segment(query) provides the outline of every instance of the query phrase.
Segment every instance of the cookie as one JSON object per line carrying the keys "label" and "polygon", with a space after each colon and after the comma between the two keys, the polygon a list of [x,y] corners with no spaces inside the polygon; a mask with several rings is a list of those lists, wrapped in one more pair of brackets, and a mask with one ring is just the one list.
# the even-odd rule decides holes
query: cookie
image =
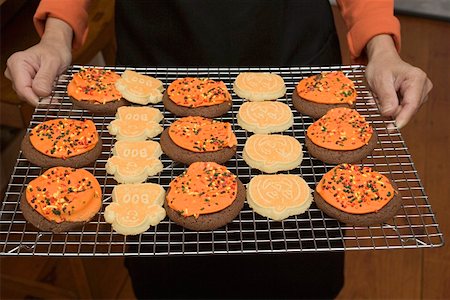
{"label": "cookie", "polygon": [[257,213],[261,215],[272,219],[278,221],[284,220],[290,216],[302,214],[309,208],[312,202],[312,191],[304,180],[297,175],[279,174],[275,175],[260,175],[253,177],[247,186],[247,201],[250,207]]}
{"label": "cookie", "polygon": [[108,174],[113,175],[115,180],[120,183],[140,183],[145,181],[148,177],[153,176],[162,171],[163,166],[159,158],[162,153],[161,148],[158,142],[150,141],[139,141],[135,142],[123,141],[117,141],[113,149],[113,156],[108,159],[105,167]]}
{"label": "cookie", "polygon": [[197,162],[190,165],[188,169],[183,174],[171,181],[164,204],[167,214],[172,221],[181,226],[191,230],[200,231],[214,230],[223,226],[230,222],[237,216],[244,205],[245,197],[245,188],[238,178],[223,166],[217,164],[213,162]]}
{"label": "cookie", "polygon": [[244,160],[250,167],[255,168],[267,173],[275,173],[281,171],[286,171],[291,170],[299,166],[303,158],[302,146],[295,138],[290,136],[273,134],[274,135],[254,134],[245,143],[242,155]]}
{"label": "cookie", "polygon": [[371,169],[372,168],[348,164],[340,164],[325,174],[318,184],[314,193],[314,200],[318,207],[328,215],[344,223],[357,226],[366,226],[377,225],[393,218],[401,207],[401,198],[396,188],[394,183],[385,176]]}
{"label": "cookie", "polygon": [[201,116],[211,118],[218,117],[226,113],[231,108],[232,102],[231,96],[228,91],[225,85],[222,81],[216,81],[206,78],[197,78],[187,77],[178,79],[170,84],[163,96],[163,103],[165,108],[177,116]]}
{"label": "cookie", "polygon": [[237,146],[237,140],[231,128],[231,124],[197,116],[195,117],[187,117],[176,120],[169,128],[165,129],[161,135],[160,141],[163,152],[172,159],[189,165],[194,162],[201,161],[211,161],[219,163],[223,163],[229,160],[235,155]]}
{"label": "cookie", "polygon": [[283,103],[275,101],[267,101],[263,102],[246,102],[241,105],[237,117],[238,124],[244,129],[251,132],[264,134],[285,131],[293,125],[293,114],[289,106]]}
{"label": "cookie", "polygon": [[143,141],[149,138],[153,138],[161,133],[163,129],[158,123],[163,119],[163,115],[158,109],[149,107],[135,107],[129,106],[127,107],[120,107],[117,112],[116,117],[108,126],[108,130],[110,134],[115,136],[117,140],[136,141]]}
{"label": "cookie", "polygon": [[144,75],[131,70],[125,70],[121,77],[116,81],[115,85],[117,89],[128,102],[144,105],[146,105],[150,103],[154,104],[158,103],[162,101],[162,92],[164,91],[163,84],[161,81],[150,76]]}
{"label": "cookie", "polygon": [[346,77],[342,71],[334,71],[332,72],[324,72],[301,80],[296,87],[296,88],[292,95],[293,105],[300,113],[308,115],[316,119],[321,117],[327,113],[331,109],[338,107],[344,107],[351,108],[355,106],[357,93],[353,81]]}
{"label": "cookie", "polygon": [[247,100],[252,101],[256,101],[273,100],[284,96],[286,92],[286,87],[284,81],[282,77],[274,73],[243,72],[238,75],[234,82],[233,87],[235,93],[240,97]]}
{"label": "cookie", "polygon": [[80,72],[74,74],[72,79],[69,83],[67,88],[68,94],[74,105],[80,108],[86,109],[95,114],[100,115],[114,115],[119,107],[129,105],[129,102],[122,98],[122,94],[115,88],[115,83],[120,77],[118,74],[110,70],[95,68],[80,69]]}
{"label": "cookie", "polygon": [[94,123],[90,120],[83,121],[67,119],[55,119],[43,122],[35,127],[30,132],[26,134],[22,141],[21,148],[23,154],[27,160],[36,165],[45,168],[58,166],[73,167],[75,168],[89,165],[95,162],[101,153],[102,147],[102,143],[99,137]]}
{"label": "cookie", "polygon": [[50,231],[57,233],[68,231],[82,226],[93,218],[98,212],[102,205],[102,194],[100,185],[93,175],[89,172],[83,169],[77,169],[62,167],[55,167],[48,170],[28,184],[25,193],[22,194],[20,205],[22,213],[26,220],[42,231]]}
{"label": "cookie", "polygon": [[165,191],[160,185],[152,183],[144,183],[142,184],[123,184],[115,186],[112,192],[112,202],[105,209],[104,215],[106,222],[112,224],[113,230],[123,235],[135,235],[140,234],[148,230],[151,226],[155,226],[161,222],[166,216],[166,212],[162,206],[164,202],[165,195]]}
{"label": "cookie", "polygon": [[363,159],[373,151],[377,144],[377,136],[371,125],[355,110],[347,108],[336,108],[329,111],[321,118],[308,127],[305,144],[310,154],[326,163],[336,164],[357,162]]}

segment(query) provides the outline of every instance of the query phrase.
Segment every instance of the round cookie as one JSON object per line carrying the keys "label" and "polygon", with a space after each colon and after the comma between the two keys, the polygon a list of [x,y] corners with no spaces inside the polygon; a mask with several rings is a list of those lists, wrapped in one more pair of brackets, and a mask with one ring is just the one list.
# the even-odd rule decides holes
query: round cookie
{"label": "round cookie", "polygon": [[[23,139],[21,145],[21,149],[23,154],[27,160],[36,165],[45,168],[60,166],[77,168],[89,165],[95,162],[100,155],[102,150],[102,142],[97,133],[93,121],[83,121],[63,119],[56,119],[44,122],[33,128],[31,132],[26,134]],[[57,126],[63,126],[72,130],[76,127],[80,126],[75,137],[63,144],[59,144],[59,148],[55,147],[48,147],[46,151],[60,153],[59,158],[54,154],[45,154],[34,147],[31,141],[30,134],[38,138],[39,142],[43,141],[47,141],[53,144],[54,140],[59,141],[64,141],[69,136],[62,132],[52,139],[47,132],[47,126],[51,126],[52,130]],[[85,133],[89,133],[85,129],[90,129],[95,135],[94,140],[96,145],[88,151],[84,152],[82,146],[74,145],[77,139],[85,139],[92,138]],[[75,155],[75,151],[80,151],[80,154]],[[71,146],[64,150],[64,146]],[[60,149],[59,151],[55,151],[55,149]],[[61,156],[67,155],[66,158]]]}
{"label": "round cookie", "polygon": [[244,129],[251,132],[264,134],[285,131],[293,125],[293,114],[289,106],[281,102],[275,101],[266,101],[262,102],[246,102],[241,105],[237,117],[238,124]]}
{"label": "round cookie", "polygon": [[[204,161],[209,161],[219,163],[224,163],[229,160],[235,155],[237,147],[237,143],[235,135],[231,130],[231,126],[229,123],[212,120],[201,117],[185,117],[177,120],[168,128],[163,131],[160,138],[161,147],[164,153],[172,159],[183,163],[189,165],[195,162]],[[183,141],[187,143],[183,148],[171,138],[170,133],[171,129],[175,129],[182,134],[186,130],[192,134],[198,133],[196,137],[202,142],[197,144],[192,144],[192,141]],[[221,141],[225,140],[225,137],[222,140],[221,136],[229,136],[228,137],[226,144],[217,143],[213,145],[210,141],[214,139]],[[201,151],[202,147],[216,148],[212,149],[206,149],[212,151]],[[219,130],[225,129],[224,125],[227,131],[220,135],[218,135]],[[209,133],[216,135],[212,138]],[[196,128],[200,128],[199,132],[196,131]]]}
{"label": "round cookie", "polygon": [[[167,214],[172,221],[185,228],[197,231],[204,231],[213,230],[224,226],[235,218],[243,208],[246,194],[245,188],[241,181],[224,167],[210,162],[198,162],[191,165],[184,175],[178,177],[171,182],[171,186],[168,191],[164,204]],[[195,190],[194,192],[198,194],[195,201],[204,201],[201,197],[208,194],[208,189],[213,189],[221,195],[229,193],[235,193],[233,201],[229,205],[222,209],[214,212],[195,215],[183,215],[186,211],[173,209],[169,204],[171,195],[172,185],[175,180],[187,179],[186,176],[190,176],[191,168],[197,168],[206,170],[202,177],[216,178],[218,173],[221,177],[227,172],[227,178],[218,180],[232,180],[229,184],[225,181],[217,185],[219,189],[215,189],[215,184],[203,183],[201,191]],[[208,202],[203,202],[204,207],[211,207],[214,209],[217,200],[212,196]],[[197,182],[201,180],[194,176]],[[209,169],[212,173],[207,173]]]}
{"label": "round cookie", "polygon": [[244,72],[243,72],[238,75],[233,84],[233,88],[236,94],[240,97],[247,100],[252,101],[257,101],[274,100],[284,96],[286,92],[286,87],[283,78],[277,74],[273,73]]}
{"label": "round cookie", "polygon": [[[347,164],[340,164],[327,173],[326,173],[317,186],[314,195],[314,201],[321,210],[328,215],[348,225],[361,226],[368,226],[380,224],[394,217],[400,208],[402,203],[401,197],[394,182],[379,173],[374,171],[370,168]],[[331,193],[327,197],[331,196],[332,200],[327,201],[321,193]],[[365,193],[358,192],[361,188],[365,190]],[[367,177],[361,177],[362,173]]]}
{"label": "round cookie", "polygon": [[310,154],[314,157],[326,163],[334,164],[345,163],[352,163],[357,162],[367,157],[375,148],[377,144],[377,135],[371,126],[356,110],[345,108],[336,108],[329,111],[321,118],[308,127],[305,139],[305,144]]}
{"label": "round cookie", "polygon": [[119,107],[126,105],[129,105],[129,102],[122,98],[121,93],[116,88],[114,83],[121,78],[118,74],[110,70],[95,68],[88,68],[86,69],[82,69],[77,73],[73,74],[73,78],[69,83],[67,87],[68,94],[74,105],[80,108],[86,109],[97,115],[114,115]]}
{"label": "round cookie", "polygon": [[[97,214],[101,207],[102,203],[102,197],[101,188],[98,182],[92,174],[85,170],[60,167],[56,167],[48,170],[39,177],[29,183],[27,187],[26,192],[22,194],[20,204],[22,213],[26,220],[42,231],[51,231],[55,233],[59,233],[71,230],[82,226],[89,221]],[[63,182],[67,182],[67,189],[60,189]],[[58,199],[53,195],[59,194]]]}
{"label": "round cookie", "polygon": [[171,83],[163,95],[163,103],[165,108],[177,116],[201,116],[211,118],[219,117],[226,113],[231,108],[232,102],[231,96],[228,91],[225,85],[222,81],[217,82],[207,78],[195,78],[187,77],[178,79]]}
{"label": "round cookie", "polygon": [[331,72],[325,72],[302,79],[297,85],[292,94],[293,105],[300,113],[308,115],[315,119],[319,118],[326,114],[328,110],[338,107],[343,107],[352,108],[355,106],[356,96],[356,90],[352,81],[344,75],[344,73],[340,71],[335,71]]}
{"label": "round cookie", "polygon": [[257,213],[263,216],[279,221],[286,219],[290,216],[302,214],[309,208],[312,202],[312,191],[304,180],[299,175],[285,174],[279,174],[275,175],[260,175],[253,177],[247,186],[247,201],[250,207]]}

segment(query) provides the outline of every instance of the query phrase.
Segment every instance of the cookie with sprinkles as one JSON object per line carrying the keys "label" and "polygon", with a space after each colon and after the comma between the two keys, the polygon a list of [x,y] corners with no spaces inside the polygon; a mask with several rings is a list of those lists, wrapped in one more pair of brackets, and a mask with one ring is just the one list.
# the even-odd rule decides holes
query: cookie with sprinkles
{"label": "cookie with sprinkles", "polygon": [[98,68],[87,68],[85,69],[81,69],[80,72],[73,74],[73,78],[69,83],[67,88],[68,94],[75,106],[88,110],[93,113],[99,115],[114,115],[119,107],[131,104],[123,98],[121,93],[117,89],[115,85],[116,81],[120,79],[120,75],[112,71]]}
{"label": "cookie with sprinkles", "polygon": [[235,218],[243,207],[246,195],[245,187],[238,178],[225,167],[213,162],[197,162],[190,165],[187,170],[171,182],[164,203],[164,207],[170,219],[179,225],[188,229],[199,231],[204,231],[213,230],[224,226]]}
{"label": "cookie with sprinkles", "polygon": [[21,147],[23,155],[33,164],[46,168],[58,166],[73,167],[75,168],[89,165],[95,162],[101,153],[102,147],[102,143],[97,132],[95,124],[90,120],[52,119],[41,123],[32,129],[31,132],[27,133],[22,141]]}
{"label": "cookie with sprinkles", "polygon": [[393,218],[399,210],[402,202],[401,197],[396,187],[395,183],[385,176],[373,170],[369,167],[347,164],[340,164],[325,174],[318,184],[314,193],[314,200],[318,207],[328,215],[346,224],[358,226],[366,226],[377,225]]}
{"label": "cookie with sprinkles", "polygon": [[30,182],[22,196],[20,203],[22,213],[26,220],[42,231],[50,231],[57,233],[68,231],[82,226],[93,218],[101,208],[102,204],[102,194],[100,185],[94,176],[89,172],[83,169],[78,169],[62,167],[55,167],[48,170],[38,177]]}
{"label": "cookie with sprinkles", "polygon": [[163,103],[166,109],[178,116],[201,116],[211,118],[218,117],[226,113],[231,107],[232,103],[232,99],[224,82],[220,81],[215,81],[208,78],[202,78],[187,77],[177,79],[170,84],[163,96]]}
{"label": "cookie with sprinkles", "polygon": [[235,155],[237,147],[237,140],[230,123],[219,121],[198,116],[190,116],[178,119],[170,125],[170,127],[165,129],[161,135],[160,142],[163,152],[172,159],[189,165],[194,162],[203,161],[211,161],[219,163],[224,163],[230,159]]}
{"label": "cookie with sprinkles", "polygon": [[293,105],[300,113],[308,115],[315,119],[319,118],[326,114],[331,108],[342,107],[353,108],[355,105],[357,93],[353,81],[347,77],[345,75],[342,71],[335,71],[331,72],[325,72],[302,79],[298,84],[292,94]]}
{"label": "cookie with sprinkles", "polygon": [[324,162],[333,164],[358,162],[368,156],[373,151],[377,144],[377,135],[370,124],[356,110],[342,107],[332,109],[323,116],[308,127],[305,140],[305,144],[310,154]]}

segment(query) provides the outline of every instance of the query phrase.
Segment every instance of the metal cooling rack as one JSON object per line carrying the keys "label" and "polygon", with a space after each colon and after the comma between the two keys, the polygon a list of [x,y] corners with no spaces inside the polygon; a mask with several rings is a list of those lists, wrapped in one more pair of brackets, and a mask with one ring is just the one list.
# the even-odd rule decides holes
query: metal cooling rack
{"label": "metal cooling rack", "polygon": [[[105,165],[115,141],[108,133],[107,126],[115,117],[94,116],[87,111],[74,108],[66,93],[66,88],[72,74],[79,71],[82,66],[73,66],[55,82],[50,104],[39,104],[30,123],[30,129],[46,119],[61,117],[77,119],[90,118],[95,122],[103,143],[102,154],[94,165],[86,168],[96,176],[103,188],[104,197],[102,211],[80,230],[59,234],[38,231],[24,219],[19,207],[19,200],[28,183],[43,172],[41,168],[30,164],[20,153],[0,211],[0,250],[2,255],[43,255],[86,256],[131,255],[161,256],[174,255],[268,253],[332,251],[371,249],[430,248],[443,246],[443,237],[407,148],[399,131],[387,131],[386,127],[391,121],[381,117],[375,100],[365,85],[364,76],[364,66],[268,68],[129,68],[139,72],[159,78],[166,88],[176,78],[187,76],[207,77],[225,82],[231,92],[234,78],[242,71],[267,71],[279,73],[285,80],[287,87],[286,97],[278,100],[288,104],[294,113],[294,125],[282,134],[294,136],[303,144],[307,127],[314,121],[310,118],[302,115],[293,108],[291,101],[292,92],[300,79],[322,71],[341,70],[354,81],[358,92],[356,109],[372,124],[378,135],[379,142],[374,152],[364,160],[363,164],[372,167],[394,180],[403,199],[403,204],[397,216],[386,223],[369,227],[357,227],[347,226],[327,216],[313,204],[306,213],[278,222],[257,215],[246,205],[237,217],[225,227],[209,232],[197,232],[186,230],[172,222],[166,217],[159,225],[136,237],[125,237],[112,231],[111,226],[105,222],[103,215],[104,208],[111,200],[111,193],[116,181],[106,173]],[[248,133],[237,125],[235,116],[243,101],[233,93],[233,109],[220,119],[232,123],[238,142],[237,155],[225,165],[246,184],[260,172],[247,166],[241,155]],[[312,188],[333,165],[328,165],[311,157],[304,148],[304,159],[301,166],[288,173],[301,175]],[[185,165],[173,161],[163,154],[164,170],[157,176],[147,179],[166,188],[171,180],[185,170]],[[175,117],[165,110],[162,104],[154,105],[164,113],[163,127],[168,127]],[[121,74],[126,68],[109,68]]]}

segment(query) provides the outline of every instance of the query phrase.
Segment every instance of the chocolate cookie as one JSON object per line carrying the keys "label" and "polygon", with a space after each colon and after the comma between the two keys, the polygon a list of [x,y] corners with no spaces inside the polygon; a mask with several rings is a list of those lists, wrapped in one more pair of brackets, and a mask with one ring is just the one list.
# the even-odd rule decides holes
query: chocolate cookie
{"label": "chocolate cookie", "polygon": [[353,150],[331,150],[317,145],[313,143],[307,135],[305,137],[305,144],[307,148],[310,155],[326,163],[333,164],[348,163],[352,163],[357,162],[363,159],[369,155],[375,148],[377,144],[377,135],[375,130],[372,135],[367,145],[360,148]]}
{"label": "chocolate cookie", "polygon": [[235,155],[237,147],[235,146],[231,147],[227,147],[217,151],[201,152],[196,152],[190,151],[181,147],[174,143],[170,137],[168,132],[170,128],[166,128],[162,133],[160,139],[160,144],[162,149],[165,154],[175,161],[178,161],[183,163],[189,165],[194,162],[205,161],[209,161],[216,162],[220,164],[224,163],[231,159]]}
{"label": "chocolate cookie", "polygon": [[171,100],[168,95],[166,91],[163,95],[163,103],[166,109],[173,113],[174,115],[179,116],[201,116],[211,118],[219,117],[226,113],[231,107],[232,103],[231,101],[209,106],[205,106],[193,108],[178,105]]}
{"label": "chocolate cookie", "polygon": [[96,161],[100,155],[102,150],[102,143],[100,138],[94,148],[87,152],[82,154],[64,159],[61,158],[51,157],[44,154],[35,149],[31,143],[29,132],[24,137],[22,141],[21,148],[23,154],[27,160],[36,165],[44,168],[48,168],[57,166],[61,166],[77,168],[89,165]]}
{"label": "chocolate cookie", "polygon": [[90,101],[79,101],[72,97],[70,97],[71,101],[73,102],[76,107],[88,110],[89,111],[96,115],[101,115],[112,116],[116,114],[118,108],[122,106],[126,106],[130,105],[130,102],[122,98],[120,100],[108,102],[104,104],[94,102]]}
{"label": "chocolate cookie", "polygon": [[21,197],[20,206],[22,213],[25,219],[38,229],[42,231],[50,231],[55,233],[59,233],[68,231],[77,228],[81,227],[89,221],[81,222],[66,222],[58,223],[54,221],[50,221],[45,218],[40,214],[33,209],[30,205],[26,199],[26,193],[24,192]]}
{"label": "chocolate cookie", "polygon": [[317,119],[325,115],[329,110],[337,107],[341,107],[354,108],[355,106],[355,102],[351,105],[345,103],[341,104],[325,104],[317,103],[310,101],[306,100],[299,96],[296,90],[293,90],[292,96],[293,106],[301,113],[309,116],[315,119]]}
{"label": "chocolate cookie", "polygon": [[[367,226],[376,225],[384,222],[390,219],[396,215],[400,208],[402,203],[401,198],[397,191],[394,196],[383,208],[376,212],[363,214],[352,214],[344,212],[334,207],[325,201],[317,191],[314,191],[314,200],[318,207],[325,213],[329,216],[334,218],[345,224],[357,226]],[[391,181],[389,182],[393,185],[395,190],[397,189],[394,183]]]}
{"label": "chocolate cookie", "polygon": [[[181,215],[176,211],[169,207],[166,199],[164,203],[164,207],[170,219],[177,224],[188,229],[199,231],[207,231],[216,229],[221,227],[232,221],[240,212],[244,205],[245,197],[246,193],[245,188],[241,181],[237,179],[238,188],[236,198],[231,205],[220,211],[215,213],[200,215],[196,218],[193,216],[185,217]],[[169,193],[170,189],[166,192]]]}

